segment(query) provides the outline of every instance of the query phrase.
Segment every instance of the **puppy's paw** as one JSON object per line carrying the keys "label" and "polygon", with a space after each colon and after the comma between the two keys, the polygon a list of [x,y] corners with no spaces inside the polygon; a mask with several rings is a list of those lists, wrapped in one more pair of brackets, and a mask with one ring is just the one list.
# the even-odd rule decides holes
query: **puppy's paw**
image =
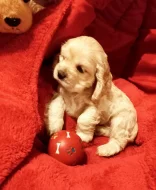
{"label": "puppy's paw", "polygon": [[55,133],[61,131],[63,129],[64,121],[60,119],[61,120],[56,120],[58,121],[48,126],[47,129],[49,136],[50,136]]}
{"label": "puppy's paw", "polygon": [[76,134],[80,137],[82,141],[87,143],[91,141],[92,141],[93,137],[93,135],[91,134],[87,134],[80,131],[77,131]]}
{"label": "puppy's paw", "polygon": [[115,140],[112,140],[110,141],[106,144],[102,145],[97,148],[97,153],[99,156],[103,156],[107,157],[112,156],[120,152],[122,149],[119,145]]}

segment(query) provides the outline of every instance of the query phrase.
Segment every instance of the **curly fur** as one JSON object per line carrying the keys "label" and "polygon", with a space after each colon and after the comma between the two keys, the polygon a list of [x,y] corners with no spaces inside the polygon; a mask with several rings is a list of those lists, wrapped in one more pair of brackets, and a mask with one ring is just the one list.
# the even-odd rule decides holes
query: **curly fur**
{"label": "curly fur", "polygon": [[[53,76],[59,83],[58,95],[49,103],[47,117],[48,122],[47,127],[50,135],[62,129],[64,122],[63,120],[64,110],[71,116],[77,118],[77,123],[76,132],[84,142],[90,142],[93,138],[94,134],[108,136],[109,138],[109,142],[97,148],[97,154],[100,156],[111,156],[116,154],[123,150],[129,142],[133,142],[137,134],[138,128],[136,111],[130,99],[119,89],[113,84],[109,66],[107,59],[107,56],[100,44],[93,38],[85,36],[74,38],[69,40],[63,45],[59,56],[59,60],[55,60]],[[63,73],[64,78],[59,77],[59,72]]]}

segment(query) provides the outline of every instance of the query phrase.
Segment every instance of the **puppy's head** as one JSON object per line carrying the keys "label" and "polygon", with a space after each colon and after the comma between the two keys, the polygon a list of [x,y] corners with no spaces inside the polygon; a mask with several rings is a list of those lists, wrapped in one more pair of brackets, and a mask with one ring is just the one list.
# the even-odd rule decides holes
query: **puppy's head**
{"label": "puppy's head", "polygon": [[96,83],[94,93],[93,91],[92,100],[94,101],[98,100],[104,92],[105,92],[110,88],[111,82],[111,76],[108,63],[107,60],[107,56],[104,51],[100,44],[93,38],[85,36],[81,36],[81,37],[74,38],[69,40],[61,47],[61,51],[59,57],[54,66],[54,77],[60,84],[60,85],[68,91],[71,92],[81,93],[82,92],[86,89],[88,88],[92,88],[94,83]]}

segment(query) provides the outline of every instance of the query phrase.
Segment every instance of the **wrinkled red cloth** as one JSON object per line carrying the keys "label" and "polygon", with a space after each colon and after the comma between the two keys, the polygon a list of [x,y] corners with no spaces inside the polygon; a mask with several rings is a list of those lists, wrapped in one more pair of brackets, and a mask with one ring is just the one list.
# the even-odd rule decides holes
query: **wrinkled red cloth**
{"label": "wrinkled red cloth", "polygon": [[[48,190],[52,189],[59,190],[91,190],[95,189],[118,190],[139,190],[156,189],[156,153],[155,149],[156,145],[156,84],[156,11],[156,0],[97,0],[63,0],[60,4],[54,7],[50,7],[36,15],[33,26],[29,32],[19,35],[0,34],[0,133],[0,179],[1,189],[8,190],[24,190],[31,189]],[[48,140],[46,134],[43,119],[44,109],[46,103],[52,95],[55,85],[51,78],[51,66],[48,61],[43,62],[44,57],[48,58],[57,52],[62,42],[71,37],[79,36],[80,35],[89,35],[94,37],[101,43],[109,57],[109,61],[113,75],[118,79],[113,80],[117,86],[126,93],[134,104],[138,114],[139,133],[134,144],[130,145],[121,153],[111,158],[104,158],[99,157],[95,154],[97,146],[102,144],[109,140],[104,137],[96,137],[92,142],[85,146],[85,151],[87,155],[87,161],[85,165],[71,167],[63,164],[50,157],[46,152]],[[74,129],[76,123],[67,115],[65,128],[70,129]]]}

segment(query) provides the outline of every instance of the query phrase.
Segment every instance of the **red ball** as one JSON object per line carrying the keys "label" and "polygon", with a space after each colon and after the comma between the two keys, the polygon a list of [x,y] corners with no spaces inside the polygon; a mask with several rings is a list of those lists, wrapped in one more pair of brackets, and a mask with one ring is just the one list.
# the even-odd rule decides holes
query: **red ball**
{"label": "red ball", "polygon": [[62,130],[52,135],[49,142],[48,151],[49,155],[53,157],[59,161],[67,165],[75,165],[82,164],[84,161],[85,157],[85,153],[83,149],[82,142],[79,136],[74,132],[70,131]]}

